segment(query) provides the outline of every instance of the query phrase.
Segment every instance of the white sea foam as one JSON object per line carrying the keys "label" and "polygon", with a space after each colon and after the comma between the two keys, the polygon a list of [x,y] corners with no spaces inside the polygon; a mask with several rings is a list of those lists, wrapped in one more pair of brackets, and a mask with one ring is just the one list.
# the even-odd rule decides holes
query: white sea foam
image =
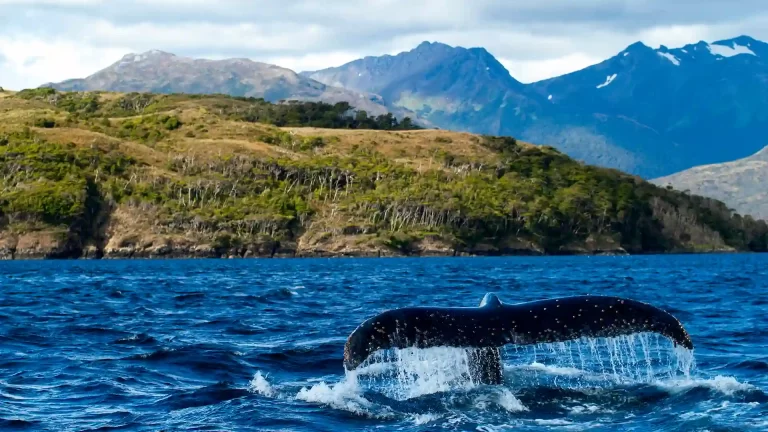
{"label": "white sea foam", "polygon": [[276,391],[268,381],[262,374],[261,371],[257,371],[254,376],[250,383],[250,387],[251,391],[266,397],[273,397],[276,395]]}
{"label": "white sea foam", "polygon": [[522,403],[510,390],[505,388],[498,395],[497,404],[510,412],[515,412],[528,411],[529,409],[525,406]]}
{"label": "white sea foam", "polygon": [[412,414],[411,418],[414,424],[418,426],[422,425],[441,419],[442,417],[441,415],[429,413],[423,414]]}
{"label": "white sea foam", "polygon": [[573,424],[572,422],[566,420],[560,419],[537,419],[533,420],[539,425],[548,426],[565,426]]}
{"label": "white sea foam", "polygon": [[529,365],[524,367],[528,369],[540,371],[546,373],[553,375],[572,376],[584,375],[585,371],[577,368],[569,367],[562,367],[547,365],[538,362],[534,362]]}
{"label": "white sea foam", "polygon": [[371,355],[359,371],[360,376],[369,384],[389,397],[399,400],[405,400],[425,395],[448,391],[467,390],[475,387],[478,383],[473,383],[469,375],[469,362],[466,350],[457,348],[439,347],[425,349],[410,348],[380,351]]}
{"label": "white sea foam", "polygon": [[394,416],[389,408],[375,405],[364,397],[360,388],[355,374],[349,374],[336,384],[330,385],[325,382],[321,382],[308,388],[304,387],[296,394],[295,399],[307,402],[318,403],[329,406],[333,408],[347,411],[359,415],[377,418],[386,418]]}
{"label": "white sea foam", "polygon": [[511,431],[519,428],[519,424],[503,424],[499,425],[483,425],[478,427],[476,431],[483,432],[492,432],[507,431]]}
{"label": "white sea foam", "polygon": [[[472,381],[469,372],[469,358],[465,349],[441,347],[425,349],[392,349],[374,353],[355,371],[349,372],[339,381],[326,377],[305,381],[303,386],[288,390],[282,385],[282,396],[261,372],[256,373],[251,383],[252,390],[259,394],[318,404],[372,418],[400,418],[419,426],[434,422],[460,425],[476,421],[476,415],[493,418],[530,410],[516,395],[519,390],[543,385],[564,388],[590,389],[640,383],[654,385],[671,393],[683,392],[687,389],[702,386],[727,394],[752,388],[729,377],[719,377],[709,380],[690,378],[694,365],[692,351],[673,347],[669,339],[653,334],[638,334],[604,339],[582,339],[558,343],[507,347],[503,353],[505,384],[501,386],[482,386]],[[434,395],[424,400],[433,401],[436,396],[447,411],[406,412],[372,397],[373,393],[402,402]],[[598,404],[572,401],[561,406],[571,415],[611,414],[616,412]],[[575,424],[561,419],[540,419],[546,424],[533,419],[510,422],[513,418],[500,417],[509,426],[530,423],[568,429]]]}
{"label": "white sea foam", "polygon": [[498,407],[502,408],[508,412],[513,413],[523,412],[529,410],[509,389],[505,388],[493,389],[488,392],[484,392],[474,397],[473,404],[476,409],[486,411],[493,407]]}
{"label": "white sea foam", "polygon": [[673,394],[681,393],[694,388],[707,388],[711,390],[719,392],[727,396],[731,396],[737,392],[748,391],[755,389],[755,387],[749,384],[739,382],[736,378],[729,376],[716,376],[709,379],[686,378],[661,381],[654,383],[659,387]]}
{"label": "white sea foam", "polygon": [[578,405],[569,407],[562,407],[568,410],[571,414],[578,415],[592,414],[599,413],[603,413],[610,414],[615,413],[615,411],[595,404],[586,404],[582,405]]}

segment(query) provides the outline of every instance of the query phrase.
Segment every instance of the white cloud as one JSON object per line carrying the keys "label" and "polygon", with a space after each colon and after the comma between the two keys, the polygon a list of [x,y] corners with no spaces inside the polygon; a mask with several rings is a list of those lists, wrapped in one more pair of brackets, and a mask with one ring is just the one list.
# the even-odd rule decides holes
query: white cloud
{"label": "white cloud", "polygon": [[312,71],[328,67],[328,65],[341,65],[360,58],[360,54],[347,52],[332,52],[323,54],[309,54],[301,56],[271,57],[262,60],[268,63],[279,65],[297,71]]}
{"label": "white cloud", "polygon": [[125,49],[117,47],[107,48],[84,47],[71,41],[43,41],[39,39],[16,39],[0,36],[0,55],[7,59],[0,70],[0,86],[11,89],[18,89],[36,87],[46,82],[59,81],[66,79],[86,76],[113,63],[120,58]]}
{"label": "white cloud", "polygon": [[369,0],[357,3],[346,0],[311,1],[307,0],[113,0],[0,0],[0,55],[8,59],[0,70],[0,85],[13,88],[36,86],[47,82],[88,75],[120,59],[125,53],[159,49],[182,55],[213,58],[244,57],[277,64],[297,70],[317,69],[336,65],[367,55],[395,54],[427,40],[468,47],[484,46],[506,66],[517,80],[529,82],[577,70],[618,53],[638,39],[651,46],[665,45],[674,47],[703,40],[712,41],[746,34],[768,41],[768,8],[763,0],[741,0],[737,9],[730,0],[578,0],[540,0],[533,2],[494,0],[424,0],[416,3],[404,0]]}
{"label": "white cloud", "polygon": [[524,83],[534,82],[541,79],[561,75],[590,66],[604,60],[604,58],[594,57],[584,53],[575,53],[559,57],[540,60],[535,60],[517,61],[509,59],[499,59],[500,61],[515,79]]}

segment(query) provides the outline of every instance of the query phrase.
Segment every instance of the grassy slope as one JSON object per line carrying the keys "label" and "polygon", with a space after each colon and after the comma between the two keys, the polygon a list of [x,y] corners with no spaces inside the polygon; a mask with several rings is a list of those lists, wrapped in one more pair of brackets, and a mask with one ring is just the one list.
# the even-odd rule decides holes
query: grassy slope
{"label": "grassy slope", "polygon": [[733,217],[722,203],[655,187],[639,179],[615,171],[584,166],[551,149],[499,138],[432,130],[390,131],[280,127],[252,120],[292,124],[307,123],[264,103],[217,96],[202,97],[99,94],[4,93],[0,97],[0,255],[20,257],[131,256],[206,256],[471,254],[641,252],[766,249],[765,223]]}

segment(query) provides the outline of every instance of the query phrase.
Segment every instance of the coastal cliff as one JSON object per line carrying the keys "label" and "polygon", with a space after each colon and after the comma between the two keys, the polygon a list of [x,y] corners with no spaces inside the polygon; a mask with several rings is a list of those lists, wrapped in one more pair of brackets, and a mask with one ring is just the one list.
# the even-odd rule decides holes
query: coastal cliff
{"label": "coastal cliff", "polygon": [[296,103],[274,105],[259,99],[201,96],[100,93],[63,93],[48,88],[0,94],[0,259],[81,258],[413,256],[597,254],[734,251],[764,251],[768,246],[768,228],[764,222],[736,215],[718,201],[662,188],[621,172],[582,164],[550,147],[533,145],[510,138],[421,129],[388,116],[368,117],[363,113],[350,113],[346,104]]}

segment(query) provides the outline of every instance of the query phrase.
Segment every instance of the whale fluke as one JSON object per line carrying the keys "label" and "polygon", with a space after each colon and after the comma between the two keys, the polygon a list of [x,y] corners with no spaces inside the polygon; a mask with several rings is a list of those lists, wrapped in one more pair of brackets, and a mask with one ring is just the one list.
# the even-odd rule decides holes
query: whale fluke
{"label": "whale fluke", "polygon": [[[689,349],[693,349],[693,343],[683,326],[674,316],[652,305],[629,299],[605,296],[579,296],[558,298],[515,304],[504,304],[494,294],[488,293],[478,307],[408,307],[386,311],[363,322],[349,336],[344,348],[344,365],[347,370],[354,370],[375,351],[393,348],[448,346],[479,349],[470,351],[485,359],[498,356],[498,348],[507,344],[521,345],[564,341],[586,337],[611,337],[646,332],[658,333]],[[484,375],[500,378],[500,365],[494,365],[492,361],[485,361],[491,365]],[[499,382],[495,378],[482,381]]]}

